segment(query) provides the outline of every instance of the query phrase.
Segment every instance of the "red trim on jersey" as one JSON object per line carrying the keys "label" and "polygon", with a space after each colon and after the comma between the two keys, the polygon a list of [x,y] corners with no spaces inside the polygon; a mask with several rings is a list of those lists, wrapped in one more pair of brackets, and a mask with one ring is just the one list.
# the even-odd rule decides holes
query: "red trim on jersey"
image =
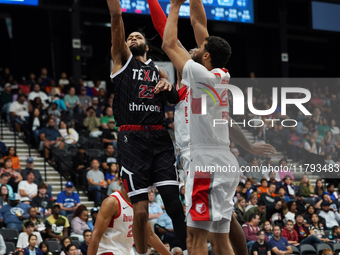
{"label": "red trim on jersey", "polygon": [[183,86],[182,88],[178,89],[179,98],[177,102],[175,103],[179,103],[181,101],[185,100],[185,98],[187,94],[187,86]]}
{"label": "red trim on jersey", "polygon": [[117,191],[120,195],[123,200],[132,208],[131,202],[130,204],[123,196],[120,191]]}
{"label": "red trim on jersey", "polygon": [[117,196],[115,195],[109,195],[112,197],[116,198],[118,202],[119,206],[119,212],[114,218],[113,216],[110,222],[108,227],[113,228],[114,226],[114,220],[118,218],[121,214],[121,205],[119,200]]}
{"label": "red trim on jersey", "polygon": [[111,252],[108,252],[100,254],[101,255],[115,255]]}
{"label": "red trim on jersey", "polygon": [[220,69],[226,73],[228,73],[228,69],[224,68],[222,68]]}
{"label": "red trim on jersey", "polygon": [[215,76],[219,76],[221,79],[221,74],[219,73],[214,73]]}
{"label": "red trim on jersey", "polygon": [[120,126],[120,131],[145,131],[160,130],[164,129],[164,126],[162,125],[124,125]]}
{"label": "red trim on jersey", "polygon": [[193,221],[209,221],[210,219],[210,215],[209,192],[211,181],[211,174],[208,172],[195,172],[195,174],[192,195],[192,205],[189,211]]}

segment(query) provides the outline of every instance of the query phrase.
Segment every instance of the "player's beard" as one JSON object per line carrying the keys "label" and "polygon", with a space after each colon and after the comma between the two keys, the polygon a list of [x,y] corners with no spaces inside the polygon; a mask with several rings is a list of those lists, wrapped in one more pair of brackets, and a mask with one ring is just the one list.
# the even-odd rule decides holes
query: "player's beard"
{"label": "player's beard", "polygon": [[140,45],[134,46],[130,48],[130,50],[134,57],[139,56],[144,56],[144,55],[146,52],[146,44],[142,44]]}
{"label": "player's beard", "polygon": [[197,51],[194,56],[192,58],[194,61],[200,64],[202,64],[203,51],[201,54],[197,54]]}

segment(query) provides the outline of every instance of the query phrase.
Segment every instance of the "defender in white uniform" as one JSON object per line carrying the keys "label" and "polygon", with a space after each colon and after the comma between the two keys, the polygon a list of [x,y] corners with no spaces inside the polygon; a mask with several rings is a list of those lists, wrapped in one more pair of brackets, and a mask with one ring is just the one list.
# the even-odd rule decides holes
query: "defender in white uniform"
{"label": "defender in white uniform", "polygon": [[[133,215],[133,211],[130,200],[124,187],[122,184],[121,192],[115,192],[103,201],[101,208],[99,211],[92,235],[91,241],[88,248],[88,255],[134,255],[132,248],[133,236],[132,231]],[[162,254],[171,255],[171,253],[167,250],[158,237],[158,236],[153,233],[149,224],[147,225],[148,243]]]}

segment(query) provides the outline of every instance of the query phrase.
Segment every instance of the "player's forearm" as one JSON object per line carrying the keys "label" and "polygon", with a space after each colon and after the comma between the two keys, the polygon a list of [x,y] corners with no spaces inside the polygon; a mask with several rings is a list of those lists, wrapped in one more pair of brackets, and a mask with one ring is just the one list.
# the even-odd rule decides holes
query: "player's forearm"
{"label": "player's forearm", "polygon": [[190,0],[190,19],[192,27],[197,26],[195,25],[200,25],[206,28],[207,26],[207,20],[202,0]]}
{"label": "player's forearm", "polygon": [[116,18],[120,18],[122,14],[122,13],[119,0],[107,0],[107,4],[110,12],[111,18],[112,19]]}
{"label": "player's forearm", "polygon": [[[229,136],[242,147],[246,150],[249,151],[251,150],[252,145],[247,138],[246,138],[241,129],[234,121],[232,125],[230,125],[229,132]],[[233,122],[232,118],[229,117],[229,123]]]}
{"label": "player's forearm", "polygon": [[[165,247],[157,235],[151,231],[151,230],[151,226],[149,231],[149,227],[148,226],[148,244],[152,247],[159,253],[163,255],[171,255],[171,254]],[[151,232],[150,234],[149,232],[150,230]]]}
{"label": "player's forearm", "polygon": [[173,48],[177,46],[177,41],[178,27],[177,29],[178,23],[178,19],[180,7],[180,5],[175,4],[171,4],[168,19],[164,30],[163,39],[162,49],[166,52],[167,48]]}
{"label": "player's forearm", "polygon": [[100,238],[93,233],[93,237],[91,237],[91,242],[89,244],[87,254],[90,255],[96,255],[97,253],[98,248],[99,244],[101,238]]}

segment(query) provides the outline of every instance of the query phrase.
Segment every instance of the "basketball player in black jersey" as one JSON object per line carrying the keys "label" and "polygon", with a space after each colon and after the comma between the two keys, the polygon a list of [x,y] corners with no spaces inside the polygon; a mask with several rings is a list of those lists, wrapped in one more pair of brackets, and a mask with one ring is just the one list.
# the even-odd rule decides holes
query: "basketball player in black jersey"
{"label": "basketball player in black jersey", "polygon": [[[176,235],[179,239],[182,249],[186,249],[186,229],[183,208],[179,200],[178,178],[174,165],[175,161],[173,144],[169,134],[164,128],[165,122],[164,106],[167,102],[174,103],[178,100],[178,94],[176,90],[166,79],[166,72],[157,68],[151,60],[147,60],[146,55],[148,48],[144,35],[138,32],[130,33],[125,43],[125,33],[120,4],[119,0],[107,0],[111,18],[112,47],[111,53],[114,64],[111,76],[114,88],[114,114],[116,122],[120,129],[117,146],[120,171],[125,188],[131,200],[134,212],[133,234],[138,254],[147,254],[147,231],[146,224],[148,220],[148,192],[152,185],[156,186],[162,197],[167,213],[171,217]],[[154,89],[158,83],[165,90],[160,92]]]}

